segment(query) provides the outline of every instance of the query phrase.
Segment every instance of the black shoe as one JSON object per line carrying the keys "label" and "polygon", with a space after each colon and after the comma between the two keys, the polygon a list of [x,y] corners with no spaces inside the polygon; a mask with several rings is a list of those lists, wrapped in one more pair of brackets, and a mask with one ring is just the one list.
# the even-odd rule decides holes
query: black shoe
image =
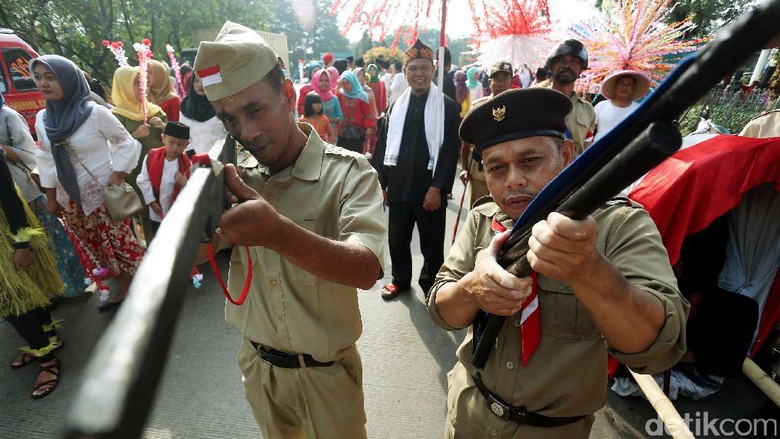
{"label": "black shoe", "polygon": [[119,308],[122,303],[124,299],[121,300],[113,302],[106,302],[97,307],[98,311],[99,312],[110,312],[115,311]]}

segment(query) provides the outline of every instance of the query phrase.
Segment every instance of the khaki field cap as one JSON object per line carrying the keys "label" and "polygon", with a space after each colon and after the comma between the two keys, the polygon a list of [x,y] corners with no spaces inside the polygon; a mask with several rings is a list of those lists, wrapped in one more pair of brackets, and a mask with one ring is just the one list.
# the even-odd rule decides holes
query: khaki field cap
{"label": "khaki field cap", "polygon": [[261,79],[278,63],[277,55],[264,39],[255,31],[239,24],[228,21],[222,27],[214,42],[204,41],[200,43],[194,65],[197,77],[202,80],[206,95],[209,101],[216,101],[240,92]]}

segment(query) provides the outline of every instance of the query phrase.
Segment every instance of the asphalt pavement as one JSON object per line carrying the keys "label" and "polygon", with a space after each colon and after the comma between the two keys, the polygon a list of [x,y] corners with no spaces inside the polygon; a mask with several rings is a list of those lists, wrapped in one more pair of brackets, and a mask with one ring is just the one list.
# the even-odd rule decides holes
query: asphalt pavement
{"label": "asphalt pavement", "polygon": [[[448,333],[433,324],[423,306],[423,293],[418,287],[391,302],[385,302],[380,296],[382,284],[390,281],[390,257],[385,251],[386,277],[369,290],[358,292],[364,330],[358,344],[364,367],[364,384],[368,437],[374,438],[414,439],[443,437],[446,411],[446,374],[455,362],[455,350],[464,337],[464,332]],[[209,266],[203,265],[204,280],[201,289],[191,289],[185,299],[157,397],[143,434],[143,438],[256,438],[261,436],[244,396],[240,373],[235,358],[242,338],[224,322],[224,300]],[[35,364],[16,370],[0,366],[0,439],[59,437],[65,415],[82,379],[82,373],[98,340],[114,315],[97,313],[97,296],[87,294],[65,301],[53,313],[55,318],[64,320],[63,337],[66,346],[57,354],[62,361],[62,382],[54,393],[39,401],[29,397],[37,371]],[[752,384],[743,379],[729,379],[721,391],[700,401],[685,399],[674,402],[679,411],[696,420],[705,412],[712,418],[778,418],[778,411]],[[623,398],[609,392],[607,406],[598,412],[591,438],[669,437],[652,435],[647,422],[657,417],[649,403],[641,398]],[[23,341],[5,321],[0,321],[0,358],[8,364],[15,358]],[[448,203],[446,253],[452,233],[462,186],[456,181],[454,197]],[[415,274],[423,266],[416,234],[412,246]],[[219,260],[223,273],[227,265],[226,254],[220,254]]]}

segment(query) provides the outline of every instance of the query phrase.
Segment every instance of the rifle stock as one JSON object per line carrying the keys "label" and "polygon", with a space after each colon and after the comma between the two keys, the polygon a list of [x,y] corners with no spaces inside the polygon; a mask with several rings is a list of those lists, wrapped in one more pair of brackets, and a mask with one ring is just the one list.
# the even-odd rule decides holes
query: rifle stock
{"label": "rifle stock", "polygon": [[[499,263],[515,275],[526,276],[531,272],[525,257],[528,250],[527,241],[532,226],[554,210],[577,216],[577,211],[562,205],[575,191],[582,194],[568,202],[579,203],[578,197],[590,198],[594,183],[604,191],[604,182],[624,175],[614,170],[609,174],[600,172],[630,144],[638,144],[640,139],[653,141],[654,136],[666,136],[659,134],[640,135],[653,123],[663,121],[671,123],[756,50],[762,48],[769,40],[780,33],[780,0],[771,0],[760,4],[752,11],[743,15],[737,22],[721,31],[719,38],[708,45],[697,54],[682,61],[636,111],[598,142],[589,148],[542,191],[532,203],[516,224],[499,257]],[[504,317],[489,315],[480,339],[475,341],[476,345],[472,361],[475,366],[482,367],[485,363],[504,322]],[[654,167],[653,165],[616,190],[606,190],[614,195]],[[605,181],[589,183],[599,173]],[[593,196],[594,203],[597,199],[607,201],[600,197]]]}
{"label": "rifle stock", "polygon": [[204,240],[211,238],[227,203],[222,163],[236,163],[236,141],[228,136],[223,145],[216,145],[209,154],[214,161],[211,166],[194,169],[190,178],[162,223],[158,234],[150,245],[130,287],[130,292],[111,324],[104,333],[94,351],[83,375],[83,380],[66,417],[61,437],[74,438],[136,438],[141,436],[145,422],[150,412],[184,296],[191,287],[189,276],[197,249]]}

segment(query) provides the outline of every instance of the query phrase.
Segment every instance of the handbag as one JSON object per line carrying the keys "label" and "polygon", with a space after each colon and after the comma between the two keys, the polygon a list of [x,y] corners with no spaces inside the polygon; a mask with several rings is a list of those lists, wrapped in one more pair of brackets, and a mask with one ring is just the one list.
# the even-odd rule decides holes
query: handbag
{"label": "handbag", "polygon": [[85,170],[102,189],[105,206],[111,218],[115,221],[122,221],[142,211],[144,207],[137,192],[125,180],[120,187],[110,183],[108,186],[102,186],[98,180],[71,149],[69,144],[65,144],[66,150],[70,155],[74,157]]}
{"label": "handbag", "polygon": [[121,186],[110,184],[102,188],[103,192],[104,202],[111,218],[116,221],[120,221],[137,214],[142,211],[144,207],[137,193],[130,184],[124,181]]}

